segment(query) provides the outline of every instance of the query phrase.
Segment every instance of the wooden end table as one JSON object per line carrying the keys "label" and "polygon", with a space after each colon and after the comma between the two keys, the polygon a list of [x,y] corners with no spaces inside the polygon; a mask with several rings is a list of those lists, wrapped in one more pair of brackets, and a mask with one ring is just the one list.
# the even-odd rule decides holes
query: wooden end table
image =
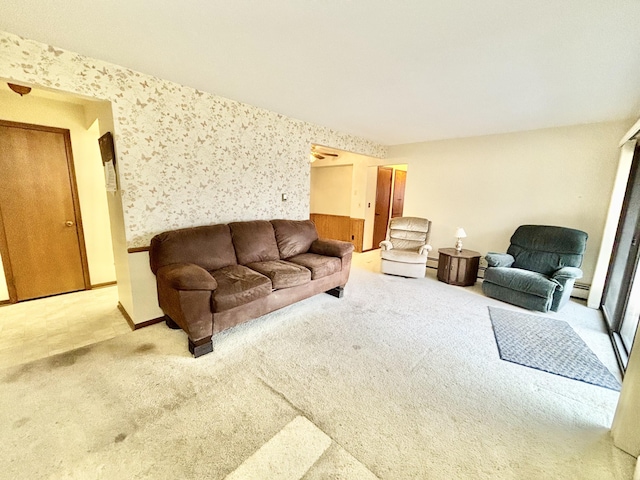
{"label": "wooden end table", "polygon": [[444,248],[438,250],[439,254],[437,279],[448,284],[460,286],[469,286],[474,285],[477,279],[480,258],[481,254],[479,252],[463,249],[458,253],[455,248]]}

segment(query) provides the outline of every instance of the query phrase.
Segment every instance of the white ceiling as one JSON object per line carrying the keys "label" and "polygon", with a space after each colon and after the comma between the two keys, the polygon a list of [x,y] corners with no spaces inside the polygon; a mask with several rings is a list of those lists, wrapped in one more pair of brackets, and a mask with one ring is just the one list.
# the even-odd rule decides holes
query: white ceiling
{"label": "white ceiling", "polygon": [[0,26],[3,30],[297,118],[370,139],[387,145],[631,118],[640,115],[640,0],[268,0],[223,0],[179,1],[171,0],[49,1],[35,0],[2,0]]}

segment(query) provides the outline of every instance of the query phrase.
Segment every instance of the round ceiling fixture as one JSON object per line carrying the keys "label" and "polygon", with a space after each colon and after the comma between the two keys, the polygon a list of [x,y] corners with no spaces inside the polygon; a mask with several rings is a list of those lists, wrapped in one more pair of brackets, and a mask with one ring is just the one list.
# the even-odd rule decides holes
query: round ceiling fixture
{"label": "round ceiling fixture", "polygon": [[17,93],[21,96],[25,95],[31,92],[31,87],[21,86],[23,85],[18,85],[10,83],[7,83],[7,84],[11,90]]}

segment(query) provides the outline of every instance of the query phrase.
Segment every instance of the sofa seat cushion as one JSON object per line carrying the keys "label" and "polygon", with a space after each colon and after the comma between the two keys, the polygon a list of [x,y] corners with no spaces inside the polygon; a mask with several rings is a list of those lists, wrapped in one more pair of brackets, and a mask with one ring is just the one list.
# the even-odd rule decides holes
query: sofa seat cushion
{"label": "sofa seat cushion", "polygon": [[303,266],[293,263],[281,260],[251,263],[246,266],[271,279],[273,289],[282,289],[305,284],[311,281],[311,271]]}
{"label": "sofa seat cushion", "polygon": [[408,250],[392,249],[390,250],[381,250],[381,258],[384,260],[388,260],[398,262],[414,264],[418,264],[425,265],[429,257],[425,254],[420,254],[415,250]]}
{"label": "sofa seat cushion", "polygon": [[233,265],[210,272],[219,285],[213,293],[213,308],[215,312],[227,310],[250,302],[269,295],[272,291],[272,285],[270,279],[263,275],[249,268],[239,265]]}
{"label": "sofa seat cushion", "polygon": [[325,277],[341,271],[341,259],[336,257],[331,257],[310,253],[305,253],[287,259],[288,262],[294,263],[303,266],[311,271],[311,279],[313,280]]}
{"label": "sofa seat cushion", "polygon": [[539,273],[511,267],[494,267],[485,269],[485,274],[483,282],[487,282],[520,292],[546,298],[551,297],[555,291],[557,287],[562,288],[558,282],[547,277]]}

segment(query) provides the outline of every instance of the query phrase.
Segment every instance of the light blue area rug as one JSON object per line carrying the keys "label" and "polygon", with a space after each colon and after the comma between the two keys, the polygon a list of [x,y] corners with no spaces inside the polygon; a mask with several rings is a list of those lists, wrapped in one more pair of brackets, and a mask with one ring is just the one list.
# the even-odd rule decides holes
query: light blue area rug
{"label": "light blue area rug", "polygon": [[499,352],[501,359],[547,372],[614,390],[620,391],[620,383],[602,363],[567,322],[511,310],[492,307],[488,307]]}

